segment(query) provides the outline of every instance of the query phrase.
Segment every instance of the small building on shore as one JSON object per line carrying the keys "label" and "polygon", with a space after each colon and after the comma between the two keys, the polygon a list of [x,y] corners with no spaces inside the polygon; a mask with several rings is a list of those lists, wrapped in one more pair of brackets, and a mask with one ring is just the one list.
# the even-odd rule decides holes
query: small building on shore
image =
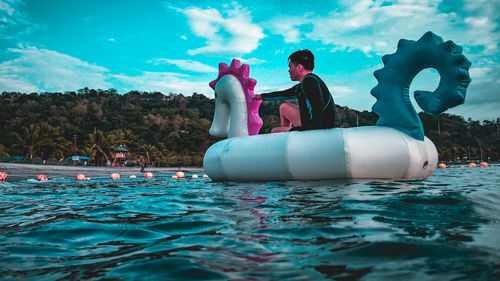
{"label": "small building on shore", "polygon": [[124,166],[124,164],[126,160],[126,153],[129,151],[122,145],[120,145],[113,150],[114,154],[113,157],[113,161],[112,165],[113,167],[118,166]]}

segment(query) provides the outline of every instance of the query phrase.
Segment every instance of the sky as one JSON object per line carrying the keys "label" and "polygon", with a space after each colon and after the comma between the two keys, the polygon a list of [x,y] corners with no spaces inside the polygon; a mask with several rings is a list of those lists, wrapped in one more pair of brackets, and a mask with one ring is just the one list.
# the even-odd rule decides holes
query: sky
{"label": "sky", "polygon": [[[468,88],[465,103],[446,112],[477,120],[496,120],[500,115],[500,1],[482,0],[467,1],[457,0],[350,1],[320,0],[312,1],[286,0],[221,1],[101,0],[0,0],[0,91],[31,92],[61,92],[74,91],[86,87],[96,89],[115,89],[122,94],[132,90],[190,95],[195,92],[214,98],[213,90],[207,84],[217,78],[219,62],[230,63],[234,57],[251,66],[250,76],[258,81],[254,93],[260,93],[288,88],[296,83],[289,80],[287,64],[288,55],[299,49],[310,49],[316,57],[315,72],[326,82],[337,104],[361,111],[370,110],[376,100],[369,91],[378,84],[372,72],[383,67],[382,55],[395,53],[399,39],[418,40],[425,32],[430,31],[463,47],[463,53],[473,63],[469,71],[472,81]],[[410,91],[421,90],[434,91],[441,78],[435,69],[426,69],[419,73],[411,84]],[[421,111],[415,102],[416,111]]]}

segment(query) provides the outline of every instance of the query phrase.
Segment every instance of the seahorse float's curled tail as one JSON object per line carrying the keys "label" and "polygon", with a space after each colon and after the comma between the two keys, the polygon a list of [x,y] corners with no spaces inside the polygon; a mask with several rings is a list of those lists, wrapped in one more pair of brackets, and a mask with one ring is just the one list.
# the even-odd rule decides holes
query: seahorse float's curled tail
{"label": "seahorse float's curled tail", "polygon": [[467,87],[471,81],[468,72],[471,63],[461,53],[461,48],[451,41],[446,42],[431,32],[427,32],[418,41],[400,40],[396,53],[382,57],[384,67],[374,73],[379,84],[370,92],[377,100],[372,109],[380,116],[376,126],[349,128],[338,128],[307,131],[257,135],[263,122],[258,115],[259,101],[253,100],[253,91],[256,81],[249,77],[249,66],[234,60],[229,67],[222,62],[219,66],[219,77],[209,84],[215,91],[215,114],[210,133],[216,136],[227,136],[228,139],[217,142],[207,150],[204,159],[204,168],[210,178],[215,181],[306,180],[346,178],[351,179],[421,179],[430,176],[437,166],[438,156],[434,143],[424,136],[422,124],[409,98],[409,86],[416,75],[423,69],[434,68],[440,73],[441,79],[438,88],[433,92],[415,91],[415,99],[422,109],[430,114],[437,115],[452,107],[464,102]]}
{"label": "seahorse float's curled tail", "polygon": [[451,41],[443,42],[442,38],[431,32],[427,32],[417,41],[401,39],[398,44],[396,53],[383,56],[384,68],[373,72],[379,84],[370,91],[377,101],[371,109],[380,116],[376,125],[394,128],[402,131],[414,138],[420,140],[424,140],[424,131],[421,121],[410,100],[409,91],[410,85],[415,76],[421,71],[428,68],[435,68],[439,73],[441,78],[438,87],[434,92],[422,91],[415,91],[414,96],[421,109],[432,115],[439,115],[448,109],[464,103],[467,87],[471,81],[468,71],[472,63],[462,54],[462,48]]}

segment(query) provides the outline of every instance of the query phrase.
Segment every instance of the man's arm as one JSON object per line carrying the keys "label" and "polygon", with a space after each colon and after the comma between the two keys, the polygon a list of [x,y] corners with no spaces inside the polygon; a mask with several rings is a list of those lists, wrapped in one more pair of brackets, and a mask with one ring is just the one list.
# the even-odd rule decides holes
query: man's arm
{"label": "man's arm", "polygon": [[296,98],[296,90],[299,85],[299,84],[296,85],[286,90],[271,92],[267,93],[263,93],[259,95],[255,95],[256,99],[260,98],[267,101],[288,99],[295,98]]}

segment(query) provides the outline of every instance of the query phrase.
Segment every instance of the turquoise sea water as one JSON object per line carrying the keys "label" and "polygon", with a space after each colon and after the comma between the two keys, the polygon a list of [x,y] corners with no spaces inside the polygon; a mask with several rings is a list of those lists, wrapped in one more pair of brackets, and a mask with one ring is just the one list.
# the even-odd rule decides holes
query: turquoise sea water
{"label": "turquoise sea water", "polygon": [[87,182],[77,182],[70,178],[54,178],[48,182],[40,182],[20,176],[10,176],[8,182],[0,185],[0,279],[9,280],[249,280],[499,280],[500,275],[500,166],[483,168],[451,168],[437,170],[429,179],[418,181],[348,181],[241,183],[213,183],[208,178],[173,180],[168,174],[148,180],[144,178],[112,180],[107,177],[99,177]]}

